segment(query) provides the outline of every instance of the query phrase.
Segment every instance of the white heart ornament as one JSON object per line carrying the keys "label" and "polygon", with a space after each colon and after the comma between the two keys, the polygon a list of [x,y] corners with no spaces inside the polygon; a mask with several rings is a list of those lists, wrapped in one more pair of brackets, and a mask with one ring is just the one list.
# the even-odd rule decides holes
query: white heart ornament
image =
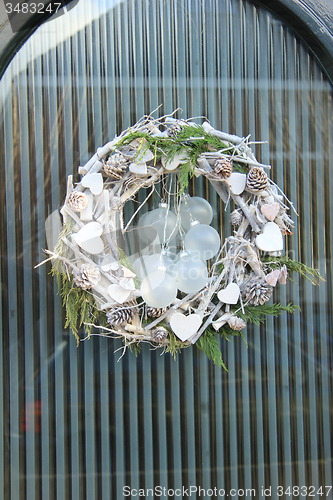
{"label": "white heart ornament", "polygon": [[103,178],[101,173],[91,173],[93,174],[88,174],[83,177],[81,183],[84,187],[89,188],[92,194],[94,195],[98,195],[102,192],[103,188]]}
{"label": "white heart ornament", "polygon": [[121,286],[122,287],[127,290],[135,290],[135,286],[133,278],[124,278],[126,277],[119,279],[119,283]]}
{"label": "white heart ornament", "polygon": [[100,266],[102,271],[107,272],[111,270],[112,271],[117,270],[119,267],[119,263],[115,258],[110,255],[107,255],[102,261]]}
{"label": "white heart ornament", "polygon": [[273,222],[269,222],[263,227],[263,232],[256,237],[256,244],[259,249],[263,251],[269,252],[273,252],[283,250],[283,239],[282,234],[278,225]]}
{"label": "white heart ornament", "polygon": [[84,250],[87,252],[95,255],[101,253],[104,249],[104,243],[100,237],[103,231],[102,226],[97,222],[94,221],[89,223],[84,226],[76,233],[72,235],[72,240],[80,246]]}
{"label": "white heart ornament", "polygon": [[170,325],[172,329],[178,338],[183,341],[183,342],[187,340],[196,333],[202,324],[202,320],[200,316],[196,314],[191,314],[186,316],[181,313],[174,313],[170,318]]}
{"label": "white heart ornament", "polygon": [[236,304],[238,301],[240,293],[240,289],[238,285],[235,283],[231,283],[224,289],[219,291],[217,295],[220,301],[227,304]]}
{"label": "white heart ornament", "polygon": [[189,159],[183,155],[186,153],[180,153],[174,155],[173,159],[169,160],[167,160],[166,156],[162,156],[162,157],[161,161],[164,168],[169,171],[175,170],[180,164],[185,164],[188,160]]}
{"label": "white heart ornament", "polygon": [[146,163],[141,162],[139,163],[131,163],[129,166],[129,171],[132,173],[140,175],[147,175],[148,171]]}
{"label": "white heart ornament", "polygon": [[154,158],[154,154],[149,150],[150,149],[146,150],[142,156],[139,153],[138,159],[140,163],[144,163],[150,161]]}
{"label": "white heart ornament", "polygon": [[121,285],[113,284],[108,287],[108,293],[111,298],[115,301],[121,304],[125,302],[129,297],[131,294],[131,290],[124,289]]}
{"label": "white heart ornament", "polygon": [[280,210],[280,206],[278,203],[274,202],[273,203],[267,204],[262,205],[261,210],[262,213],[268,220],[273,221],[274,221]]}
{"label": "white heart ornament", "polygon": [[226,179],[226,181],[230,187],[230,191],[235,195],[239,195],[244,191],[246,184],[247,178],[246,174],[238,173],[232,173],[230,177]]}

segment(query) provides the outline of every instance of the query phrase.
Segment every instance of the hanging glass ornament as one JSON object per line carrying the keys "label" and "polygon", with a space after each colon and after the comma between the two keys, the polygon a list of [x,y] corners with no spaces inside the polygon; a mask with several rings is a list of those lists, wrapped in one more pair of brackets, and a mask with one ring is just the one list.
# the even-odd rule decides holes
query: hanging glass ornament
{"label": "hanging glass ornament", "polygon": [[140,291],[142,297],[148,306],[156,308],[161,308],[169,306],[175,299],[177,295],[177,286],[173,277],[164,271],[159,270],[151,273],[142,280]]}
{"label": "hanging glass ornament", "polygon": [[208,225],[204,224],[197,224],[192,226],[185,236],[185,248],[188,253],[195,255],[200,259],[204,261],[213,258],[218,252],[220,248],[220,237],[217,231],[212,227]]}
{"label": "hanging glass ornament", "polygon": [[151,230],[149,226],[147,231],[146,232],[147,225],[146,221],[147,217],[151,212],[147,212],[141,216],[139,220],[138,226],[139,235],[142,242],[148,245],[154,241],[157,236],[157,234],[156,230]]}
{"label": "hanging glass ornament", "polygon": [[151,273],[160,270],[164,271],[170,274],[175,263],[171,256],[165,253],[158,253],[146,256],[142,256],[137,259],[136,260],[133,265],[135,271],[138,277],[142,280]]}
{"label": "hanging glass ornament", "polygon": [[213,217],[213,210],[211,206],[208,201],[200,197],[195,196],[193,197],[188,197],[182,202],[180,207],[181,225],[185,232],[189,231],[191,227],[191,221],[196,220],[200,222],[200,224],[205,224],[209,225],[212,221]]}
{"label": "hanging glass ornament", "polygon": [[191,255],[186,252],[182,252],[179,259],[175,265],[172,274],[176,281],[178,289],[186,293],[193,293],[199,291],[208,284],[208,274],[207,265],[203,261],[198,259],[195,255]]}
{"label": "hanging glass ornament", "polygon": [[170,239],[175,239],[177,235],[175,228],[177,224],[177,218],[175,214],[168,209],[168,205],[165,203],[160,203],[159,207],[149,212],[147,216],[144,221],[145,223],[144,231],[148,238],[152,241],[158,236],[160,243],[164,242],[164,239],[168,239],[172,233],[172,238]]}
{"label": "hanging glass ornament", "polygon": [[146,259],[149,257],[146,255],[142,256],[141,256],[136,259],[133,264],[133,268],[138,278],[141,280],[148,274],[146,271]]}

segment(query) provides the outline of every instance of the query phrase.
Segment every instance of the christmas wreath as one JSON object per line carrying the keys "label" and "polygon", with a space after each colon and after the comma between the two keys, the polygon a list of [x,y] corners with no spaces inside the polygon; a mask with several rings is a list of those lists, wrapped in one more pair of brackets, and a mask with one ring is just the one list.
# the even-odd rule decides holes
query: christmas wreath
{"label": "christmas wreath", "polygon": [[[63,225],[56,248],[46,251],[52,261],[52,274],[57,277],[66,313],[66,323],[79,341],[87,338],[99,329],[99,335],[123,338],[124,353],[128,346],[138,351],[143,341],[174,355],[183,348],[196,344],[218,365],[225,367],[216,337],[239,335],[248,322],[262,323],[267,315],[276,316],[285,311],[294,312],[297,306],[269,302],[276,284],[286,285],[288,275],[294,270],[307,277],[316,285],[321,279],[319,272],[291,259],[284,252],[284,237],[292,234],[293,221],[289,214],[290,208],[296,214],[293,204],[268,176],[270,166],[259,163],[252,152],[250,138],[242,138],[215,130],[206,120],[201,124],[174,118],[174,114],[155,119],[150,113],[97,151],[84,167],[79,167],[80,181],[74,186],[72,176],[68,177],[66,198],[61,211]],[[229,216],[234,232],[222,244],[218,232],[212,227],[213,209],[205,199],[187,194],[188,181],[193,175],[206,177],[226,206],[231,202],[236,206]],[[160,202],[154,208],[153,201],[157,197]],[[80,336],[81,326],[85,334]]]}

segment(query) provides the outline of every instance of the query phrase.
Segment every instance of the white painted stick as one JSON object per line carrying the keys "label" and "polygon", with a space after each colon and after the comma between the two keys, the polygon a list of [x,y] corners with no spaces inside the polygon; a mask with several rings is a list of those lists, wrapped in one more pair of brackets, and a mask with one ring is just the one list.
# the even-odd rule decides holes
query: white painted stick
{"label": "white painted stick", "polygon": [[[271,169],[271,165],[263,164],[256,161],[256,159],[245,158],[241,156],[237,155],[232,155],[232,160],[240,163],[244,163],[253,166],[255,166],[267,169]],[[225,155],[225,150],[221,150],[213,153],[203,153],[198,157],[200,158],[202,157],[207,159],[207,158],[211,160],[212,161],[218,158],[225,158],[223,157],[230,159],[230,155]]]}
{"label": "white painted stick", "polygon": [[[215,181],[208,177],[208,178],[210,182],[214,187],[216,191],[224,203],[227,204],[229,199],[228,193],[224,185],[219,181]],[[197,161],[198,164],[201,169],[207,172],[212,172],[212,168],[206,158],[200,156]]]}
{"label": "white painted stick", "polygon": [[[88,263],[98,267],[97,264],[85,255],[80,252],[66,237],[61,237],[62,241],[81,259]],[[117,279],[113,278],[111,275],[106,273],[99,268],[100,272],[103,276],[107,278],[108,281],[115,284],[119,284]],[[107,299],[110,299],[109,295]]]}
{"label": "white painted stick", "polygon": [[211,135],[235,144],[239,144],[243,142],[246,138],[242,138],[235,135],[231,135],[215,129],[207,122],[203,122],[202,127],[204,128],[205,132]]}
{"label": "white painted stick", "polygon": [[218,311],[222,308],[223,304],[222,302],[218,304],[217,304],[212,312],[208,318],[205,322],[201,327],[197,333],[189,339],[193,345],[194,344],[197,343],[196,342],[209,325],[211,324]]}
{"label": "white painted stick", "polygon": [[80,228],[84,226],[85,225],[80,219],[75,212],[73,212],[70,208],[65,205],[61,208],[60,213],[63,215],[65,213],[71,217],[79,226]]}

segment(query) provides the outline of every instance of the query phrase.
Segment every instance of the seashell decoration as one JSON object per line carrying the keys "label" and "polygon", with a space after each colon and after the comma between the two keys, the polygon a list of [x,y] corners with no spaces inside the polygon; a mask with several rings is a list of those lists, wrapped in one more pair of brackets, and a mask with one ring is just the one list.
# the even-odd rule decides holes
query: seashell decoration
{"label": "seashell decoration", "polygon": [[68,207],[73,210],[76,211],[82,211],[87,207],[88,203],[88,198],[87,196],[84,192],[72,191],[68,197],[67,202]]}

